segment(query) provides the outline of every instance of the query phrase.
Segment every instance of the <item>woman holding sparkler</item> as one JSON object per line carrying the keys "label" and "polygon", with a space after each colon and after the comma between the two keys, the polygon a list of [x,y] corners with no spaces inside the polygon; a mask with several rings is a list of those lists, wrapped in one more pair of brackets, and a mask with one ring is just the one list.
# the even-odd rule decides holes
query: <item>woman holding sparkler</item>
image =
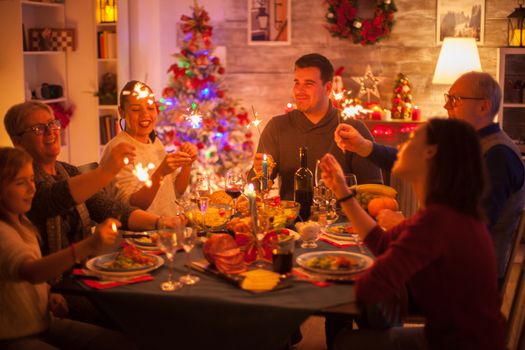
{"label": "woman holding sparkler", "polygon": [[[191,143],[184,143],[176,153],[167,153],[159,139],[155,137],[154,129],[158,112],[154,96],[150,87],[141,82],[133,80],[128,82],[121,91],[120,96],[119,114],[125,122],[124,132],[120,133],[107,144],[104,150],[103,156],[111,152],[114,148],[123,143],[128,143],[134,145],[136,156],[134,162],[129,164],[120,170],[111,185],[113,192],[121,199],[129,204],[159,215],[172,215],[178,212],[176,198],[184,193],[189,183],[191,168],[198,155],[197,148]],[[139,166],[147,166],[155,169],[146,181],[135,176],[133,172]]]}

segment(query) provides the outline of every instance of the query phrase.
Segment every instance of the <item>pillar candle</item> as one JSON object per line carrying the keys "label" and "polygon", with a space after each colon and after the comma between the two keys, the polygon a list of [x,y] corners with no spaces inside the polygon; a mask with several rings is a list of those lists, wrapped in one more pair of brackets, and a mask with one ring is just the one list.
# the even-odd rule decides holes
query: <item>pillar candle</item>
{"label": "pillar candle", "polygon": [[421,118],[421,111],[418,106],[414,106],[414,108],[412,110],[412,120],[415,121],[419,121]]}
{"label": "pillar candle", "polygon": [[262,190],[264,191],[268,190],[268,163],[267,156],[268,155],[264,154],[262,164]]}

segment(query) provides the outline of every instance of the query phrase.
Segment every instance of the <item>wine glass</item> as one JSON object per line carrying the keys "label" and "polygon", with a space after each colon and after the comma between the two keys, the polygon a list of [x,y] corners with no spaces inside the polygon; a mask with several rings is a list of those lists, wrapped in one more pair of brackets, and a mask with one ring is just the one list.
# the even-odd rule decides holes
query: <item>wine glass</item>
{"label": "wine glass", "polygon": [[187,274],[179,279],[180,282],[187,285],[194,285],[201,279],[197,276],[191,275],[191,251],[195,244],[197,239],[195,230],[191,227],[186,227],[182,229],[182,233],[180,237],[182,246],[186,253]]}
{"label": "wine glass", "polygon": [[160,287],[162,291],[173,291],[178,289],[182,287],[182,283],[173,280],[173,274],[174,256],[178,248],[179,243],[176,230],[175,229],[166,227],[166,226],[161,217],[159,224],[159,229],[153,237],[159,249],[165,253],[168,261],[168,280],[161,283]]}
{"label": "wine glass", "polygon": [[242,174],[232,171],[227,173],[225,181],[225,191],[233,200],[233,206],[232,215],[235,215],[236,211],[237,198],[242,194],[242,190],[244,185]]}
{"label": "wine glass", "polygon": [[207,197],[210,195],[211,191],[211,187],[209,177],[205,175],[201,175],[197,176],[196,181],[194,185],[194,189],[197,193],[199,198],[200,197]]}
{"label": "wine glass", "polygon": [[[349,189],[357,191],[357,179],[355,174],[347,174],[346,173],[345,178],[346,185]],[[361,253],[364,253],[361,243],[359,235],[356,233],[352,233],[351,235],[355,243],[358,247],[360,249]]]}

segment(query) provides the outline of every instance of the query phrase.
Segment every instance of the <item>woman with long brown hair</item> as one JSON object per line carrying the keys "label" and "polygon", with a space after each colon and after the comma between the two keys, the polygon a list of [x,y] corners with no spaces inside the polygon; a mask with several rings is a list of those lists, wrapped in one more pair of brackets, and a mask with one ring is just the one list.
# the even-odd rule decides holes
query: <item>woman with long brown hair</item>
{"label": "woman with long brown hair", "polygon": [[331,155],[327,155],[321,160],[322,177],[335,193],[354,228],[377,258],[373,267],[361,276],[356,283],[356,300],[365,303],[378,303],[392,296],[406,283],[426,319],[425,329],[395,328],[384,331],[369,330],[341,332],[335,339],[335,348],[400,349],[504,349],[504,318],[500,311],[500,303],[496,280],[497,269],[493,245],[479,209],[484,185],[481,152],[478,136],[471,126],[460,120],[432,119],[414,131],[409,138],[401,147],[392,171],[394,175],[410,183],[413,187],[420,204],[420,210],[414,215],[386,232],[362,209],[354,197],[355,193],[346,187],[341,167]]}

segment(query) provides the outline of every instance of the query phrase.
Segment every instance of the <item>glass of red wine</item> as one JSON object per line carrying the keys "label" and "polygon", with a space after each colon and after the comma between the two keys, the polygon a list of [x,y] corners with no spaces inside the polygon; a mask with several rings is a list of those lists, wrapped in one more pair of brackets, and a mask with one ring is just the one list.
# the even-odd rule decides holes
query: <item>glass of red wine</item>
{"label": "glass of red wine", "polygon": [[226,174],[225,191],[233,200],[233,207],[232,212],[235,216],[236,210],[237,198],[242,194],[242,190],[244,185],[244,180],[242,174],[232,171]]}

